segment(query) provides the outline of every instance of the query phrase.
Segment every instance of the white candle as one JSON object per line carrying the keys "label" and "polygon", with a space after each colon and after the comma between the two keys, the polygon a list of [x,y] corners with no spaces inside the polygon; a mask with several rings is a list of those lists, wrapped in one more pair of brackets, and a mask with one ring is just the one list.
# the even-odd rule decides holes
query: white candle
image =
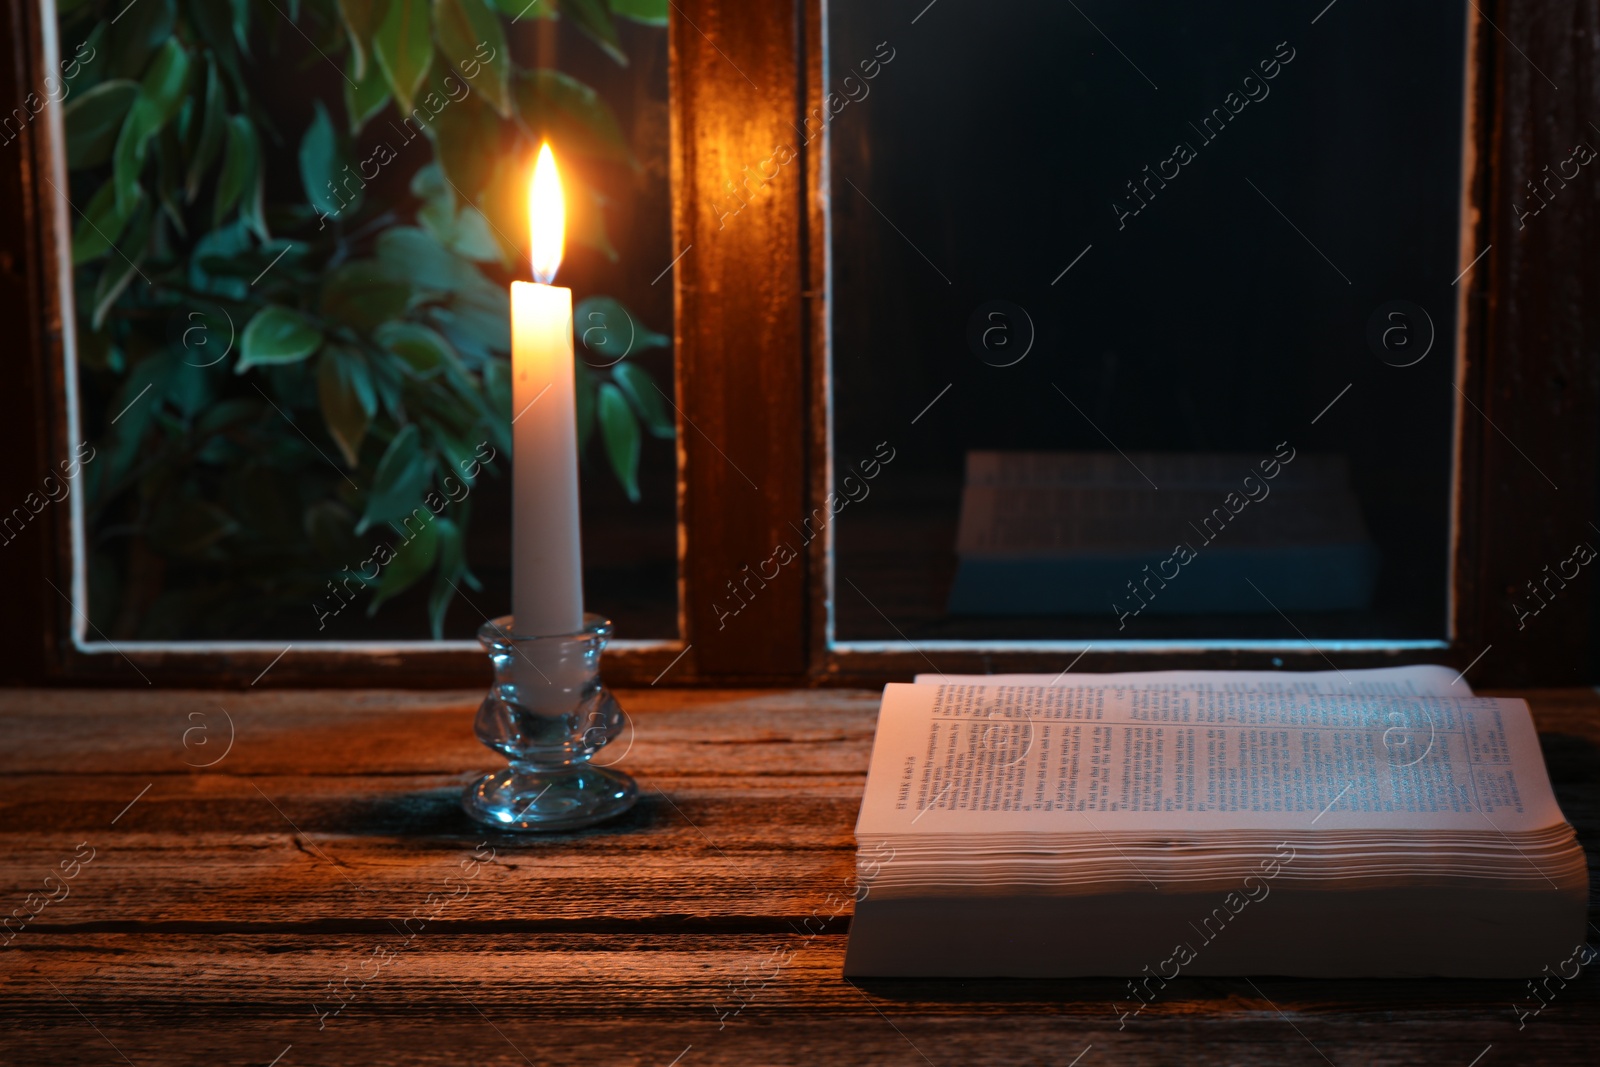
{"label": "white candle", "polygon": [[512,284],[513,472],[513,608],[515,632],[522,635],[542,636],[577,633],[583,626],[582,573],[571,290],[551,285],[561,259],[565,211],[558,176],[548,144],[540,150],[530,194],[530,219],[534,283],[516,282]]}

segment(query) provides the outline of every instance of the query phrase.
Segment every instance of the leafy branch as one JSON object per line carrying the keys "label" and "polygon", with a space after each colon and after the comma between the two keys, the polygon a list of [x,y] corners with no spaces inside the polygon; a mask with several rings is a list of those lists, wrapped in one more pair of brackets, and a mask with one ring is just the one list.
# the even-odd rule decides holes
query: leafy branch
{"label": "leafy branch", "polygon": [[[605,228],[605,203],[584,172],[639,167],[613,113],[595,90],[556,70],[518,67],[505,28],[516,19],[565,17],[617,62],[626,64],[614,19],[665,26],[668,0],[153,0],[59,0],[63,47],[84,58],[65,106],[71,201],[80,208],[71,247],[78,301],[79,376],[87,411],[103,413],[97,446],[109,457],[88,472],[92,614],[113,637],[248,633],[268,610],[300,610],[367,552],[361,539],[405,520],[433,489],[501,471],[473,457],[510,454],[509,311],[504,277],[526,261],[526,250],[490,220],[517,216],[534,147],[544,138],[580,166],[566,170],[572,240],[616,259]],[[575,314],[589,360],[578,367],[580,433],[585,447],[595,436],[620,485],[636,501],[642,440],[673,435],[662,391],[628,355],[670,345],[610,297],[589,297]],[[471,511],[464,494],[456,509],[373,578],[369,612],[432,576],[427,613],[435,637],[458,587],[478,587],[461,547]],[[316,71],[320,63],[335,67],[343,97],[331,106],[318,99],[297,135],[263,84]],[[298,184],[268,163],[292,153]]]}

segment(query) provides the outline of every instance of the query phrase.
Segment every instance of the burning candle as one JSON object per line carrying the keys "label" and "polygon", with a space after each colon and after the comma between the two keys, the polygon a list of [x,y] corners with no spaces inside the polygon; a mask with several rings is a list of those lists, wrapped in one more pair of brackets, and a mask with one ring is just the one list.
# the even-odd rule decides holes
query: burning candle
{"label": "burning candle", "polygon": [[553,155],[547,143],[540,148],[529,198],[533,282],[514,282],[511,287],[513,408],[513,608],[515,632],[528,636],[571,634],[583,629],[583,610],[572,308],[572,290],[551,285],[562,258],[564,234],[564,199]]}

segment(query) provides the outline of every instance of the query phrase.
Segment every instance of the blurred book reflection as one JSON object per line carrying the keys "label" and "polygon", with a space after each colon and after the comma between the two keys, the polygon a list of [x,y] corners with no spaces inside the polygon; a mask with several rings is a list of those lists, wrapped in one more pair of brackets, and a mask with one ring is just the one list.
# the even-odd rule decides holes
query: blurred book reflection
{"label": "blurred book reflection", "polygon": [[1270,458],[1228,453],[968,452],[956,544],[958,564],[947,607],[951,615],[1116,615],[1121,629],[1140,614],[1215,614],[1361,610],[1370,607],[1377,560],[1342,456],[1299,454],[1285,444]]}

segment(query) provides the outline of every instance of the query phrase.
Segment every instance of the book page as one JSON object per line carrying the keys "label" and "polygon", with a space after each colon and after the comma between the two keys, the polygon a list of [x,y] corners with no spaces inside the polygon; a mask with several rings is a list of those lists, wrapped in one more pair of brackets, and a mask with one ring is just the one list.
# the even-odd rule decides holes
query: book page
{"label": "book page", "polygon": [[1398,696],[1407,695],[1472,696],[1471,688],[1460,673],[1439,665],[1416,665],[1390,668],[1318,671],[1169,671],[1090,674],[1084,673],[966,675],[922,673],[914,677],[915,684],[1106,687],[1130,690],[1159,690],[1191,692],[1250,692],[1337,695]]}
{"label": "book page", "polygon": [[1563,822],[1548,782],[1531,718],[1521,700],[1424,696],[1350,697],[1278,692],[1070,687],[891,684],[885,688],[858,835],[1042,833],[1253,830],[1530,832]]}

